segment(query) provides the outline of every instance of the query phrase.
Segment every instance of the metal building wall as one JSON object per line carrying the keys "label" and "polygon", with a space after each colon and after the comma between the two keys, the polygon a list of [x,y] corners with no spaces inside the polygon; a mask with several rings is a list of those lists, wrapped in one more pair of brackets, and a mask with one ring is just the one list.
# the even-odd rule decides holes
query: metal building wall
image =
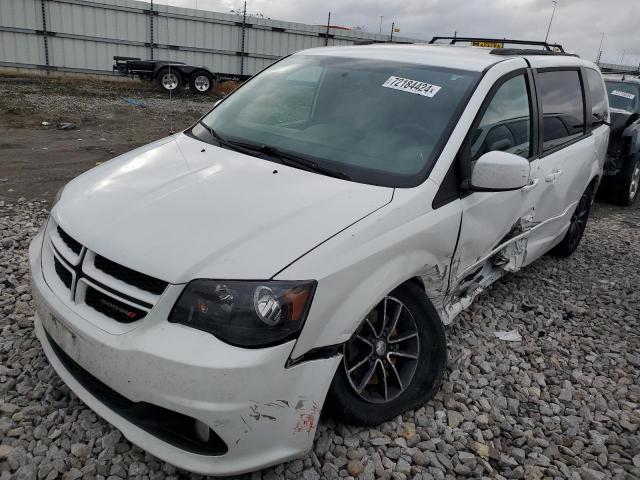
{"label": "metal building wall", "polygon": [[[183,8],[156,4],[152,12],[149,3],[132,0],[0,0],[0,67],[18,67],[94,73],[111,73],[114,55],[135,57],[168,59],[206,66],[213,71],[234,74],[242,73],[253,74],[284,55],[306,48],[324,46],[326,41],[326,27],[250,17],[246,20],[244,52],[242,48],[242,17],[231,14]],[[361,40],[388,40],[388,36],[340,29],[329,29],[328,45],[348,45]],[[407,38],[394,37],[399,41],[411,41]]]}

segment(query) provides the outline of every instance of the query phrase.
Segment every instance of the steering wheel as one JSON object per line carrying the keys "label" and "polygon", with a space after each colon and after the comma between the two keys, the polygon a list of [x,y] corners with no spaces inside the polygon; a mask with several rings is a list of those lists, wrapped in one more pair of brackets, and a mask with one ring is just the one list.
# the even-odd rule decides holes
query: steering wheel
{"label": "steering wheel", "polygon": [[390,133],[391,132],[403,131],[400,133],[404,133],[412,131],[418,134],[417,137],[426,137],[432,142],[430,143],[435,143],[436,139],[432,132],[431,132],[424,127],[420,125],[412,123],[402,123],[397,125],[396,125],[390,129]]}

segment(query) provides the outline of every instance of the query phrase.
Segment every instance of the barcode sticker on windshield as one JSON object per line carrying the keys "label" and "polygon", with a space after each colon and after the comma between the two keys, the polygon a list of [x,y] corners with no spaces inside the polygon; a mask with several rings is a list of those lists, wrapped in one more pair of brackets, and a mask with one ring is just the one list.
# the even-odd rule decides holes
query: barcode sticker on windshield
{"label": "barcode sticker on windshield", "polygon": [[617,90],[613,90],[610,95],[614,95],[626,98],[632,100],[635,98],[635,94],[632,94],[630,93]]}
{"label": "barcode sticker on windshield", "polygon": [[430,98],[435,96],[442,87],[427,83],[400,77],[391,76],[381,85],[384,87],[403,91],[428,97]]}

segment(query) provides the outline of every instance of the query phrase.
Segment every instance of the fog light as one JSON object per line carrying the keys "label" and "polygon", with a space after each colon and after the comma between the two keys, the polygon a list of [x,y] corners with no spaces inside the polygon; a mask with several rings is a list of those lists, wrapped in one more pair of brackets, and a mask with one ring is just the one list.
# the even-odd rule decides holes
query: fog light
{"label": "fog light", "polygon": [[209,440],[210,430],[209,426],[203,422],[196,420],[195,423],[195,428],[196,434],[199,440],[203,442],[207,442]]}
{"label": "fog light", "polygon": [[254,307],[257,315],[263,323],[270,326],[274,326],[279,324],[281,320],[281,315],[282,311],[281,306],[277,298],[272,289],[266,286],[258,286],[255,291],[254,296]]}

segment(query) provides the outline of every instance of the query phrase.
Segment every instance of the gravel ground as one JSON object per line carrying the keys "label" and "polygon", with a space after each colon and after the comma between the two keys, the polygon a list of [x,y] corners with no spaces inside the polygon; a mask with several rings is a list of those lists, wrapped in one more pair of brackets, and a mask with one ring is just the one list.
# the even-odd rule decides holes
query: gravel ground
{"label": "gravel ground", "polygon": [[[582,245],[572,258],[563,260],[545,257],[523,271],[497,282],[447,329],[450,362],[443,388],[435,400],[417,410],[372,429],[337,425],[327,418],[320,423],[313,452],[301,459],[246,476],[252,479],[313,479],[344,477],[410,479],[438,479],[460,477],[510,478],[640,479],[640,293],[640,210],[599,205],[592,216]],[[0,480],[124,478],[173,479],[189,475],[131,445],[122,435],[81,403],[57,377],[44,356],[32,329],[33,303],[30,295],[27,250],[28,242],[46,218],[46,202],[0,203],[0,399]],[[496,339],[494,331],[518,329],[522,342],[508,342]]]}

